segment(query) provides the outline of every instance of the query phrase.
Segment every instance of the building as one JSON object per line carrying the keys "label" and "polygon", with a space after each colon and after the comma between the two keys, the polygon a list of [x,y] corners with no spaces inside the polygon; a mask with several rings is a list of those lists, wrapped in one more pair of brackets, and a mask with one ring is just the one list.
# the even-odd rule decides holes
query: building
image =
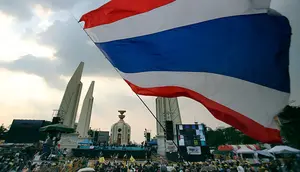
{"label": "building", "polygon": [[83,103],[80,115],[78,124],[76,128],[76,130],[79,135],[78,137],[81,138],[87,138],[89,137],[88,132],[90,127],[90,123],[92,111],[93,103],[94,99],[93,94],[94,86],[95,82],[93,80],[89,88],[84,100]]}
{"label": "building", "polygon": [[79,102],[82,88],[82,84],[81,80],[84,64],[85,63],[81,62],[74,73],[69,82],[67,86],[60,105],[57,116],[58,116],[63,124],[69,127],[74,127]]}
{"label": "building", "polygon": [[[182,123],[181,116],[179,108],[178,99],[176,98],[167,98],[159,97],[157,98],[156,99],[156,116],[160,124],[157,121],[156,127],[157,125],[157,134],[156,139],[157,137],[158,150],[158,154],[165,156],[166,152],[170,152],[172,150],[167,150],[166,146],[167,147],[176,147],[173,143],[172,139],[176,144],[177,142],[176,129],[176,124],[180,124]],[[164,129],[172,133],[168,135],[170,136],[171,134],[171,138],[167,138]],[[169,146],[166,145],[168,144]]]}
{"label": "building", "polygon": [[130,143],[131,133],[131,129],[130,125],[125,122],[124,120],[125,116],[124,113],[127,112],[122,110],[118,112],[121,114],[119,116],[120,120],[116,123],[112,125],[111,130],[110,142],[111,144],[122,145],[128,145]]}
{"label": "building", "polygon": [[6,143],[36,143],[40,141],[40,140],[44,141],[46,139],[47,135],[48,134],[39,131],[41,127],[43,127],[51,124],[51,122],[50,121],[40,120],[28,120],[18,119],[14,119],[8,132],[7,133],[5,140]]}

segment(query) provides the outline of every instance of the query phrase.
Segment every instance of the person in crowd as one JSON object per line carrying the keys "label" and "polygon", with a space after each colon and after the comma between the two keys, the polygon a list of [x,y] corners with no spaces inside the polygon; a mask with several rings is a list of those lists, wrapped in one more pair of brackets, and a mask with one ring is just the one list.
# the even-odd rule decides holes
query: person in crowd
{"label": "person in crowd", "polygon": [[241,166],[239,162],[237,162],[237,171],[240,172],[245,172],[244,168],[242,166],[242,164]]}

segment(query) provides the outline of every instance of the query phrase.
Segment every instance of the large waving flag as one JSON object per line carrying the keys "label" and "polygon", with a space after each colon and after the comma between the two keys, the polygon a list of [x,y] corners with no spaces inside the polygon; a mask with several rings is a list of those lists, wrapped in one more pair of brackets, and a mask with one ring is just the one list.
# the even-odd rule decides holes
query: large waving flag
{"label": "large waving flag", "polygon": [[95,43],[102,51],[130,86],[134,92],[144,95],[169,97],[186,96],[200,102],[217,118],[233,126],[248,135],[262,142],[281,142],[279,131],[273,117],[288,103],[290,91],[289,68],[289,52],[291,29],[288,21],[285,17],[268,13],[271,0],[112,0],[106,4],[82,16],[81,21],[85,22],[84,29]]}

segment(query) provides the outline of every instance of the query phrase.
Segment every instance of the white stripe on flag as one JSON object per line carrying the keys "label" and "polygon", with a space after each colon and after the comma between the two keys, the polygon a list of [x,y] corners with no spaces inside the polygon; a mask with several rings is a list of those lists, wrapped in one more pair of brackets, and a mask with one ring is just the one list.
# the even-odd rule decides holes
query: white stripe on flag
{"label": "white stripe on flag", "polygon": [[270,0],[177,0],[172,3],[142,14],[137,15],[123,19],[113,23],[86,29],[87,32],[94,42],[99,43],[129,38],[151,34],[175,28],[189,25],[214,19],[232,16],[263,13],[266,13],[270,5]]}

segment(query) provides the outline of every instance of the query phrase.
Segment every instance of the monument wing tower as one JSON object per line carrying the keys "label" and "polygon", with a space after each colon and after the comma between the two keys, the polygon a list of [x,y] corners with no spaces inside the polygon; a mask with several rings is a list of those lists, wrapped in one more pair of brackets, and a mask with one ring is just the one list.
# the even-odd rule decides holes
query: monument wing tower
{"label": "monument wing tower", "polygon": [[77,111],[81,93],[82,88],[82,84],[81,80],[84,64],[85,63],[81,62],[74,73],[67,85],[65,92],[58,111],[58,115],[57,115],[61,120],[63,124],[69,127],[74,127]]}
{"label": "monument wing tower", "polygon": [[90,127],[90,123],[92,111],[93,103],[94,99],[93,94],[95,81],[92,81],[89,88],[84,100],[83,103],[79,119],[78,125],[76,130],[79,135],[80,138],[88,138],[88,131]]}

